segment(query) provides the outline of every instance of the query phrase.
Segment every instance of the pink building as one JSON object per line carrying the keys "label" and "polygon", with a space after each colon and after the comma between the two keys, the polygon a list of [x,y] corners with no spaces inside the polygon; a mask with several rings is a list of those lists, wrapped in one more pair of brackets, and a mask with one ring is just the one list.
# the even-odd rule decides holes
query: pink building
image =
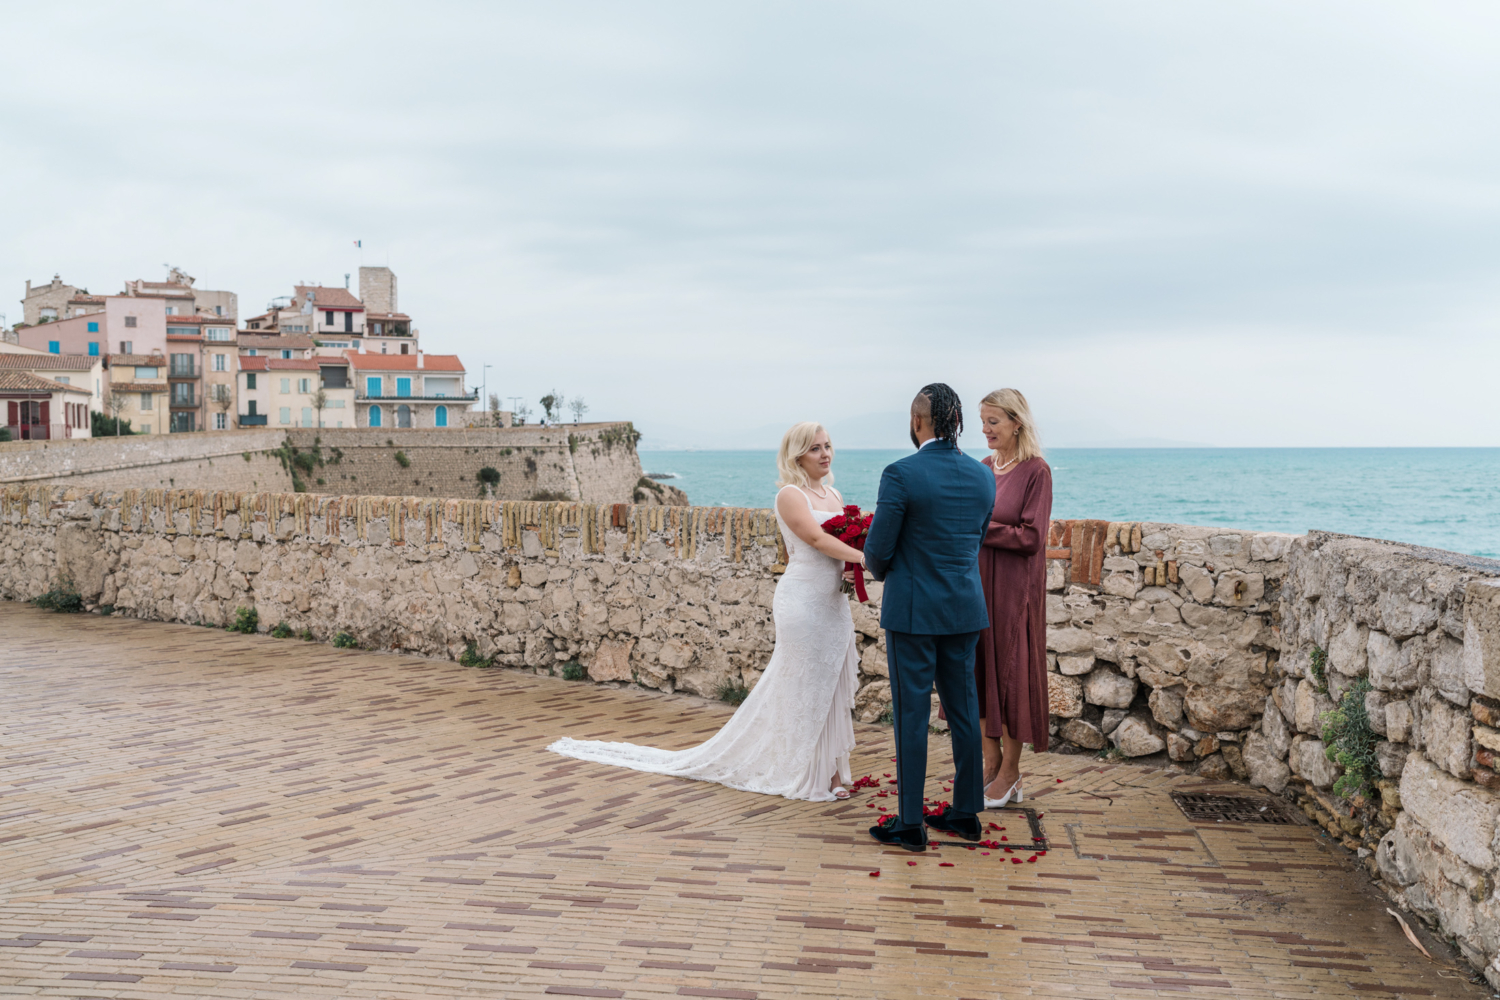
{"label": "pink building", "polygon": [[56,354],[75,354],[99,357],[115,353],[135,354],[166,353],[166,302],[161,297],[105,296],[102,310],[37,325],[20,327],[17,332],[21,346]]}

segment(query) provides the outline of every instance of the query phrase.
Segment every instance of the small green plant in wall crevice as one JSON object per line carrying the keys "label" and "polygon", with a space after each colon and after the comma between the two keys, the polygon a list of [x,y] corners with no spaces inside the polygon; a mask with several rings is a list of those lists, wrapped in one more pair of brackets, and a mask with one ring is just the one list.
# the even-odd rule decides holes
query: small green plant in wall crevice
{"label": "small green plant in wall crevice", "polygon": [[237,607],[234,620],[225,627],[227,631],[236,632],[244,634],[253,634],[257,631],[259,620],[257,609],[251,607]]}
{"label": "small green plant in wall crevice", "polygon": [[275,638],[282,639],[293,637],[293,629],[285,621],[281,621],[271,630],[270,635]]}
{"label": "small green plant in wall crevice", "polygon": [[403,468],[408,468],[411,464],[409,458],[403,450],[398,450],[394,456],[395,461]]}
{"label": "small green plant in wall crevice", "polygon": [[1326,745],[1325,755],[1344,770],[1332,788],[1335,794],[1347,798],[1366,793],[1380,774],[1375,749],[1381,738],[1370,726],[1365,697],[1372,689],[1368,679],[1361,677],[1346,691],[1337,708],[1322,715],[1322,737]]}
{"label": "small green plant in wall crevice", "polygon": [[332,645],[338,648],[357,648],[357,642],[352,634],[347,631],[341,631],[335,634],[332,640]]}
{"label": "small green plant in wall crevice", "polygon": [[1317,692],[1327,694],[1326,670],[1327,666],[1327,652],[1316,644],[1312,649],[1310,656],[1310,673]]}

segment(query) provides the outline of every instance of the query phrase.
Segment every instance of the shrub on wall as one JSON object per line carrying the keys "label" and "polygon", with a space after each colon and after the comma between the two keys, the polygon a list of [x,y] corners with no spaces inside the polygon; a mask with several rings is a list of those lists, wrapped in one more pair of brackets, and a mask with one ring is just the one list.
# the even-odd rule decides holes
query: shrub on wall
{"label": "shrub on wall", "polygon": [[226,630],[246,634],[253,634],[257,631],[258,623],[258,612],[255,608],[240,607],[236,609],[234,622],[226,626]]}
{"label": "shrub on wall", "polygon": [[1365,696],[1372,688],[1367,678],[1360,677],[1345,693],[1337,709],[1323,714],[1321,735],[1326,744],[1326,757],[1342,766],[1344,773],[1333,785],[1335,794],[1347,798],[1366,792],[1380,772],[1374,748],[1382,738],[1371,728],[1366,708]]}
{"label": "shrub on wall", "polygon": [[403,450],[398,450],[394,456],[395,460],[402,468],[406,468],[410,466],[410,460]]}
{"label": "shrub on wall", "polygon": [[353,636],[348,631],[340,631],[333,637],[332,644],[337,648],[357,648],[357,642]]}
{"label": "shrub on wall", "polygon": [[64,613],[78,613],[84,610],[83,598],[70,581],[60,581],[53,589],[32,599],[30,603],[41,609]]}

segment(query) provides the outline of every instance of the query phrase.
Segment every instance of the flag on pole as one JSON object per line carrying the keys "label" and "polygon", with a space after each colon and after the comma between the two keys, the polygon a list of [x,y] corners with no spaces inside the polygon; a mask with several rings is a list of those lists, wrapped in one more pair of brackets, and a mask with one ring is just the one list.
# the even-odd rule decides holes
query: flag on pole
{"label": "flag on pole", "polygon": [[358,248],[362,248],[362,240],[354,240],[354,245]]}

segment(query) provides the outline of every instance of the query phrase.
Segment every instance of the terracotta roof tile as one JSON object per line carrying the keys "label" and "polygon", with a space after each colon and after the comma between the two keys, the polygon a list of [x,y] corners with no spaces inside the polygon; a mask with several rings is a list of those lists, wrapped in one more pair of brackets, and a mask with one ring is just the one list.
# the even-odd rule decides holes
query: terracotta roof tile
{"label": "terracotta roof tile", "polygon": [[110,366],[120,365],[131,366],[162,366],[167,364],[165,356],[160,354],[145,355],[131,354],[110,354],[107,359]]}
{"label": "terracotta roof tile", "polygon": [[150,393],[164,393],[168,390],[166,383],[138,382],[120,382],[111,384],[110,388],[112,392],[118,392],[131,393],[135,392]]}
{"label": "terracotta roof tile", "polygon": [[315,308],[345,309],[363,312],[363,303],[348,290],[340,287],[316,286],[305,286],[297,285],[295,289],[293,308],[299,308],[304,301],[307,292],[313,292]]}
{"label": "terracotta roof tile", "polygon": [[287,359],[265,356],[243,356],[238,359],[241,371],[319,371],[318,358],[297,358]]}
{"label": "terracotta roof tile", "polygon": [[13,370],[0,370],[0,391],[50,392],[69,391],[91,396],[90,390],[82,387],[68,385],[49,379],[37,376],[29,372]]}
{"label": "terracotta roof tile", "polygon": [[31,355],[0,353],[0,369],[31,370],[88,371],[103,359],[81,355]]}
{"label": "terracotta roof tile", "polygon": [[279,349],[310,350],[315,346],[311,336],[304,334],[264,334],[256,332],[241,332],[236,339],[240,347]]}
{"label": "terracotta roof tile", "polygon": [[458,356],[426,354],[422,355],[424,362],[423,368],[417,369],[417,355],[395,355],[371,353],[363,353],[350,349],[344,352],[356,370],[375,371],[420,371],[440,373],[464,373],[466,370]]}

